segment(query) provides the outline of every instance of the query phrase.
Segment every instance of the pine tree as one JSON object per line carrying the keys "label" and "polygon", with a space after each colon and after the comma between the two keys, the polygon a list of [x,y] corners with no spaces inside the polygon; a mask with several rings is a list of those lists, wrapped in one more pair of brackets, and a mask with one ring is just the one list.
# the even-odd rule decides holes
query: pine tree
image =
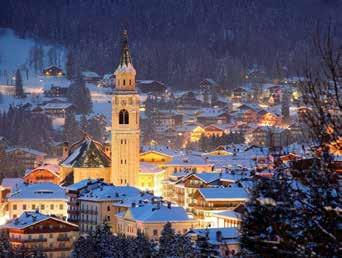
{"label": "pine tree", "polygon": [[76,80],[69,86],[68,95],[69,98],[73,104],[76,108],[77,113],[82,114],[87,114],[91,112],[92,108],[92,104],[90,92],[88,88],[87,88],[83,79],[80,75],[78,75]]}
{"label": "pine tree", "polygon": [[175,257],[177,254],[177,248],[176,244],[177,242],[177,238],[174,230],[170,222],[167,222],[164,226],[162,232],[161,231],[161,236],[159,240],[159,250],[158,257],[164,258],[169,257]]}
{"label": "pine tree", "polygon": [[67,55],[66,70],[66,76],[68,80],[70,80],[74,79],[76,74],[75,63],[73,52],[70,50]]}
{"label": "pine tree", "polygon": [[192,258],[196,256],[195,251],[192,245],[190,238],[186,236],[178,234],[177,237],[176,241],[177,253],[177,257]]}
{"label": "pine tree", "polygon": [[71,112],[70,112],[66,114],[65,120],[63,133],[64,141],[71,142],[75,142],[81,139],[82,138],[82,134],[79,127],[77,120],[76,122],[75,114]]}
{"label": "pine tree", "polygon": [[25,97],[23,88],[23,84],[21,74],[19,69],[17,69],[15,76],[15,95],[17,98],[21,98]]}

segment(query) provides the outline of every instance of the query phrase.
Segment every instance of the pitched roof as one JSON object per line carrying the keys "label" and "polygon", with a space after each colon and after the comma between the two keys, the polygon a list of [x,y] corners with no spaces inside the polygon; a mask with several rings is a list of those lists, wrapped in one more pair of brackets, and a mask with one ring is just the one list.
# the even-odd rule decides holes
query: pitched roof
{"label": "pitched roof", "polygon": [[37,167],[27,172],[24,177],[26,177],[32,173],[39,170],[46,170],[50,172],[56,176],[58,177],[60,176],[59,174],[60,170],[59,172],[60,167],[58,165],[52,164],[44,164],[44,165]]}
{"label": "pitched roof", "polygon": [[[225,243],[231,243],[231,244],[235,243],[239,243],[239,238],[240,234],[238,228],[231,227],[229,228],[216,228],[196,229],[191,229],[187,234],[187,235],[194,234],[204,237],[208,236],[208,242],[213,245]],[[222,240],[218,242],[217,235],[218,232],[221,232],[222,236]]]}
{"label": "pitched roof", "polygon": [[183,207],[175,207],[171,206],[170,208],[162,204],[158,206],[159,205],[153,204],[146,204],[146,205],[134,207],[129,208],[126,212],[119,213],[117,216],[144,222],[148,223],[161,222],[175,222],[192,221],[187,214]]}
{"label": "pitched roof", "polygon": [[97,167],[111,167],[111,161],[109,157],[105,153],[102,149],[103,148],[101,144],[95,141],[86,135],[83,141],[76,144],[75,148],[69,155],[61,164],[62,166],[79,167],[93,168]]}
{"label": "pitched roof", "polygon": [[12,191],[16,188],[20,186],[20,185],[24,183],[24,180],[21,178],[3,178],[1,184],[1,186],[5,188],[9,188]]}
{"label": "pitched roof", "polygon": [[6,228],[8,228],[23,229],[46,220],[50,219],[73,226],[76,228],[79,227],[76,225],[57,218],[43,214],[37,211],[33,212],[26,211],[25,213],[24,211],[20,217],[9,222],[3,226],[1,227]]}
{"label": "pitched roof", "polygon": [[96,188],[88,191],[84,194],[81,195],[80,200],[97,201],[117,201],[128,198],[136,196],[140,196],[141,194],[140,190],[134,187],[128,186],[124,186],[104,185],[100,185]]}
{"label": "pitched roof", "polygon": [[205,200],[214,201],[235,200],[247,200],[248,198],[248,194],[244,188],[242,187],[234,186],[230,186],[232,187],[218,188],[201,188],[198,190],[199,192]]}
{"label": "pitched roof", "polygon": [[67,199],[66,194],[63,188],[55,184],[51,183],[37,183],[35,184],[23,184],[19,186],[16,190],[12,192],[8,198],[9,202],[11,200],[22,200],[29,199],[27,200],[39,199],[46,200],[44,199],[55,200],[65,200]]}

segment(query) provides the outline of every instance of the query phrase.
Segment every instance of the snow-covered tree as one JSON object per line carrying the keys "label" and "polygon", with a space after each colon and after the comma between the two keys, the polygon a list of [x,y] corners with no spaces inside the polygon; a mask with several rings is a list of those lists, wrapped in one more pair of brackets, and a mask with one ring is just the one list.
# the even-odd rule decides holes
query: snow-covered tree
{"label": "snow-covered tree", "polygon": [[92,110],[92,104],[90,92],[88,88],[86,86],[84,81],[80,75],[79,75],[75,81],[69,86],[68,95],[69,98],[76,108],[77,113],[83,114],[87,114],[91,112]]}
{"label": "snow-covered tree", "polygon": [[63,132],[63,135],[64,141],[70,142],[72,143],[77,141],[81,139],[83,135],[82,134],[80,130],[79,125],[77,121],[74,113],[70,112],[66,114]]}

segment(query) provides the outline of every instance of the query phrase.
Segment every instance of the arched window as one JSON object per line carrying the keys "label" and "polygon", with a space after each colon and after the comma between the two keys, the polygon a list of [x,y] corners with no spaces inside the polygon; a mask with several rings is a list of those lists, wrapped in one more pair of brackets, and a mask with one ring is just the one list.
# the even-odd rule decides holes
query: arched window
{"label": "arched window", "polygon": [[125,78],[123,81],[123,84],[125,87],[126,83]]}
{"label": "arched window", "polygon": [[119,114],[119,124],[129,124],[129,114],[127,110],[124,109],[120,111]]}

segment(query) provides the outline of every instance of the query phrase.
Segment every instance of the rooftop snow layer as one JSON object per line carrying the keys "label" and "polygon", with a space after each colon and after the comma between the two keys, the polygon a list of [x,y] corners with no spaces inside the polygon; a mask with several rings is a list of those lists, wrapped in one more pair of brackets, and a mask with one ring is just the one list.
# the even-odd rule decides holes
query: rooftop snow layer
{"label": "rooftop snow layer", "polygon": [[230,186],[232,187],[218,188],[200,188],[199,191],[202,196],[207,200],[213,201],[218,200],[216,201],[233,200],[247,200],[248,198],[248,194],[244,188],[242,187],[234,186]]}
{"label": "rooftop snow layer", "polygon": [[16,190],[11,193],[8,199],[9,201],[12,200],[22,200],[29,199],[31,200],[36,199],[47,200],[45,199],[54,200],[67,200],[66,194],[63,188],[55,184],[51,183],[38,183],[34,184],[23,184],[19,186]]}
{"label": "rooftop snow layer", "polygon": [[149,223],[158,222],[171,222],[191,221],[183,207],[175,207],[171,206],[170,208],[164,205],[157,206],[156,204],[149,204],[139,207],[132,207],[125,212],[119,213],[118,216],[126,218]]}

